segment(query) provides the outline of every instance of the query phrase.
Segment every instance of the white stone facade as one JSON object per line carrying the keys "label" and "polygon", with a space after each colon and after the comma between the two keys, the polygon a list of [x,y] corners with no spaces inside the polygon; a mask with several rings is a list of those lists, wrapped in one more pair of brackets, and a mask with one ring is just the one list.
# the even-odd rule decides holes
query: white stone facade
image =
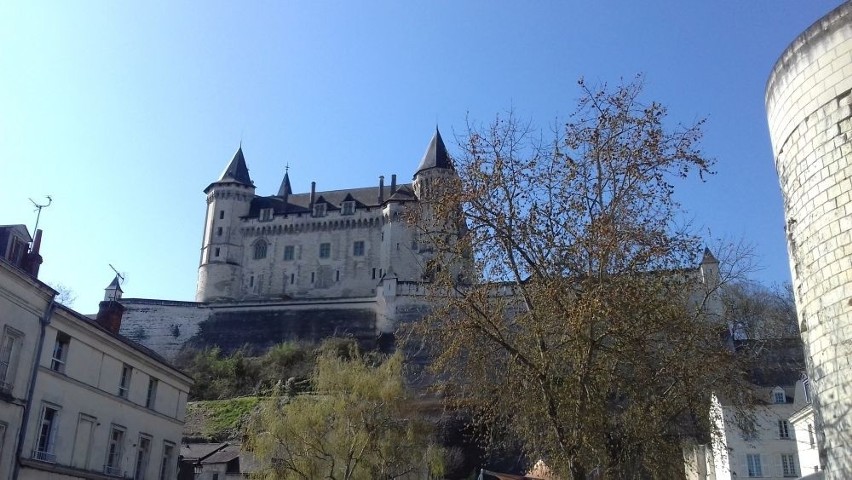
{"label": "white stone facade", "polygon": [[376,186],[332,191],[316,191],[314,182],[311,192],[296,194],[290,191],[288,172],[277,195],[257,196],[240,148],[221,177],[207,188],[207,209],[199,269],[196,302],[238,301],[257,299],[370,298],[375,296],[377,285],[386,274],[403,281],[421,281],[429,253],[406,222],[406,206],[420,201],[428,196],[428,186],[431,179],[455,174],[440,135],[437,130],[411,184],[396,184],[396,174],[387,186],[382,176]]}
{"label": "white stone facade", "polygon": [[784,199],[789,256],[802,335],[807,350],[809,374],[815,394],[814,406],[818,431],[825,433],[822,446],[826,455],[826,479],[852,479],[852,371],[849,367],[852,356],[852,4],[845,3],[813,25],[792,43],[778,61],[768,81],[766,96],[766,107],[776,166]]}
{"label": "white stone facade", "polygon": [[[117,302],[103,302],[98,319],[88,318],[55,302],[57,292],[36,279],[35,269],[28,271],[10,263],[0,254],[0,430],[0,479],[96,479],[121,478],[175,480],[187,398],[192,380],[149,350],[117,335],[122,308]],[[31,259],[38,254],[31,251],[25,255]]]}

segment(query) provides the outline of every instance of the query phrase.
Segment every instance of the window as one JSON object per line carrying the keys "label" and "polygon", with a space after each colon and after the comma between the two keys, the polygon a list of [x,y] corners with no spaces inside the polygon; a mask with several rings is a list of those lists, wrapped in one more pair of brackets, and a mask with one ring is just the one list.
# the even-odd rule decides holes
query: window
{"label": "window", "polygon": [[123,398],[128,398],[129,391],[132,374],[132,367],[126,364],[123,364],[119,387],[118,395]]}
{"label": "window", "polygon": [[806,403],[810,404],[812,403],[812,399],[811,388],[809,378],[804,378],[803,383],[803,388],[804,392],[805,400]]}
{"label": "window", "polygon": [[294,246],[290,245],[284,247],[284,255],[283,259],[286,261],[292,261],[294,258]]}
{"label": "window", "polygon": [[214,252],[215,257],[219,257],[220,255],[220,248],[218,247],[215,248],[215,254]]}
{"label": "window", "polygon": [[758,454],[749,454],[746,456],[747,464],[748,477],[762,477],[762,469],[760,455]]}
{"label": "window", "polygon": [[336,276],[335,281],[339,282],[340,278],[340,272],[338,269],[336,272]]}
{"label": "window", "polygon": [[219,215],[219,219],[224,219],[224,214],[225,214],[224,210],[220,210]]}
{"label": "window", "polygon": [[780,439],[790,439],[789,426],[789,422],[786,420],[778,420],[779,436]]}
{"label": "window", "polygon": [[157,388],[158,384],[158,380],[154,378],[149,378],[148,389],[146,399],[146,408],[153,409],[155,405]]}
{"label": "window", "polygon": [[7,424],[4,422],[0,422],[0,456],[2,456],[3,449],[5,440],[5,435],[7,428]]}
{"label": "window", "polygon": [[783,477],[798,477],[795,462],[795,456],[791,454],[781,454]]}
{"label": "window", "polygon": [[42,409],[41,421],[39,427],[36,446],[33,452],[33,459],[52,463],[56,461],[55,450],[55,440],[59,417],[59,409],[52,406],[45,405]]}
{"label": "window", "polygon": [[372,279],[376,279],[376,268],[372,268]]}
{"label": "window", "polygon": [[294,284],[295,280],[295,276],[292,272],[290,275],[290,283],[291,285]]}
{"label": "window", "polygon": [[151,441],[151,437],[143,434],[141,434],[139,438],[134,473],[134,480],[145,480],[150,457]]}
{"label": "window", "polygon": [[331,249],[330,243],[322,243],[320,244],[319,253],[319,257],[322,258],[329,258]]}
{"label": "window", "polygon": [[813,426],[812,424],[808,424],[808,428],[809,444],[811,448],[814,448],[815,444],[815,439]]}
{"label": "window", "polygon": [[346,201],[342,203],[342,215],[353,215],[355,212],[355,202],[353,201]]}
{"label": "window", "polygon": [[779,386],[773,390],[772,395],[772,402],[776,404],[781,404],[786,403],[786,395],[784,391]]}
{"label": "window", "polygon": [[315,272],[311,272],[311,283],[314,283],[315,281]]}
{"label": "window", "polygon": [[104,466],[104,473],[108,475],[117,476],[122,476],[121,462],[122,458],[125,431],[124,427],[116,425],[112,425],[109,438],[106,462]]}
{"label": "window", "polygon": [[316,217],[322,217],[326,215],[326,204],[324,203],[318,203],[314,205],[313,210],[313,216]]}
{"label": "window", "polygon": [[273,218],[273,209],[271,208],[265,208],[260,210],[260,221],[265,222],[271,221]]}
{"label": "window", "polygon": [[0,392],[11,394],[16,376],[17,361],[19,356],[23,338],[22,333],[7,326],[4,330],[2,340],[0,344]]}
{"label": "window", "polygon": [[262,240],[258,240],[254,246],[254,254],[253,252],[254,259],[262,259],[266,257],[267,253],[267,245],[266,241]]}
{"label": "window", "polygon": [[55,342],[50,366],[51,370],[59,372],[64,372],[70,340],[70,336],[62,332],[58,332]]}
{"label": "window", "polygon": [[218,227],[217,230],[217,236],[222,236],[223,232],[223,228],[222,227]]}
{"label": "window", "polygon": [[364,241],[355,241],[353,245],[353,256],[363,256],[365,248],[364,250],[365,245]]}
{"label": "window", "polygon": [[162,459],[161,463],[159,480],[172,480],[176,465],[174,457],[175,445],[170,442],[164,442]]}

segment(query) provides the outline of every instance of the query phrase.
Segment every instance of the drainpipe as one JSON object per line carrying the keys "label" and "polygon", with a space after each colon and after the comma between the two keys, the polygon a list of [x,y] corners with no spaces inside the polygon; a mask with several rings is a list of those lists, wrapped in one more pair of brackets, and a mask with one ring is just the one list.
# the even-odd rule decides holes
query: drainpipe
{"label": "drainpipe", "polygon": [[43,315],[40,319],[40,334],[36,349],[35,357],[30,375],[30,379],[28,391],[22,417],[17,446],[15,453],[15,461],[13,465],[13,469],[12,480],[17,480],[19,475],[20,465],[20,459],[22,454],[26,431],[30,416],[40,358],[42,354],[47,325],[49,324],[53,313],[56,307],[55,297],[52,297]]}

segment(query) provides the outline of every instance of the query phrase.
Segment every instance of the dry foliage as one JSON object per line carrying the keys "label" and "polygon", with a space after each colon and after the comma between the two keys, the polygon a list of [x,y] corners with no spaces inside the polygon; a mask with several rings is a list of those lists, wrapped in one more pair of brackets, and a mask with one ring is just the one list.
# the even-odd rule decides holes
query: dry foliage
{"label": "dry foliage", "polygon": [[705,279],[696,267],[701,251],[701,241],[676,224],[679,207],[674,198],[674,184],[683,178],[711,174],[712,162],[697,149],[702,125],[665,127],[666,108],[657,103],[640,103],[641,80],[611,88],[593,88],[581,81],[582,97],[574,114],[549,140],[510,113],[483,127],[469,125],[460,157],[453,159],[457,175],[436,178],[412,219],[434,251],[427,270],[437,308],[416,330],[435,360],[432,365],[452,406],[470,411],[480,423],[519,442],[531,459],[542,458],[561,478],[678,478],[684,471],[681,443],[687,436],[705,441],[712,427],[708,417],[710,393],[738,399],[747,391],[744,367],[728,342],[718,289],[731,272],[710,263]]}

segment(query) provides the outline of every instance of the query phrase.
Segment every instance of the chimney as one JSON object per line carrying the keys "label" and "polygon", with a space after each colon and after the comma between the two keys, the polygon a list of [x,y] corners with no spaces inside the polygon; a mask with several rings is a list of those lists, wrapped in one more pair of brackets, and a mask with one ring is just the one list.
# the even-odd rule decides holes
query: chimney
{"label": "chimney", "polygon": [[118,335],[120,330],[122,317],[125,310],[125,307],[117,301],[103,301],[99,303],[99,310],[96,317],[96,323],[115,335]]}
{"label": "chimney", "polygon": [[35,233],[35,237],[33,241],[32,247],[26,257],[26,262],[25,269],[33,278],[37,278],[40,266],[43,262],[43,258],[39,254],[42,235],[42,229],[37,229]]}
{"label": "chimney", "polygon": [[396,191],[396,186],[397,178],[396,174],[392,174],[391,180],[390,195],[393,195]]}
{"label": "chimney", "polygon": [[316,183],[315,181],[311,182],[310,204],[310,207],[312,210],[315,202],[316,194]]}
{"label": "chimney", "polygon": [[378,203],[381,204],[384,202],[384,176],[380,176],[379,179],[379,186]]}

